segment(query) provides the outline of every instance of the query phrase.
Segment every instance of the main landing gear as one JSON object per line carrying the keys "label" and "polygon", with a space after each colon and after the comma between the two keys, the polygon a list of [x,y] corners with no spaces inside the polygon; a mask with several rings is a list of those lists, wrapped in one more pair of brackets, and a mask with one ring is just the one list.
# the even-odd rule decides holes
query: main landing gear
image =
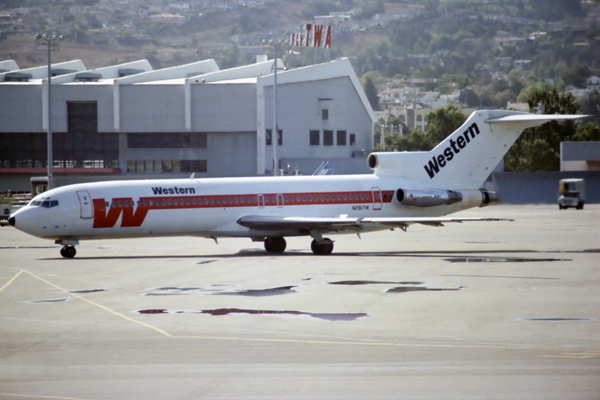
{"label": "main landing gear", "polygon": [[[270,253],[283,253],[286,248],[286,240],[282,237],[269,237],[264,240],[264,246],[266,251]],[[321,241],[313,240],[311,244],[311,249],[315,255],[328,255],[332,253],[333,247],[333,241],[327,238],[321,238]]]}
{"label": "main landing gear", "polygon": [[66,258],[73,258],[76,254],[76,250],[74,246],[72,245],[66,245],[62,247],[60,251],[61,256],[65,257]]}
{"label": "main landing gear", "polygon": [[312,241],[311,245],[311,249],[315,255],[327,255],[331,254],[334,246],[333,245],[333,241],[327,238],[324,238],[321,243],[319,243],[315,240]]}
{"label": "main landing gear", "polygon": [[286,247],[286,242],[284,238],[282,237],[270,237],[265,239],[264,244],[265,250],[270,253],[283,253]]}

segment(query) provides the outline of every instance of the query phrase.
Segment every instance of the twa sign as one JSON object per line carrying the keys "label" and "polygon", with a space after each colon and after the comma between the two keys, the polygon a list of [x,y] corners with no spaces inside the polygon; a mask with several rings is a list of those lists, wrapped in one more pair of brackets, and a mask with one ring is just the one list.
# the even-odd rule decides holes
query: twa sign
{"label": "twa sign", "polygon": [[318,25],[314,24],[307,24],[303,27],[303,31],[299,34],[292,34],[288,45],[302,47],[327,48],[331,48],[331,35],[332,31],[331,26]]}

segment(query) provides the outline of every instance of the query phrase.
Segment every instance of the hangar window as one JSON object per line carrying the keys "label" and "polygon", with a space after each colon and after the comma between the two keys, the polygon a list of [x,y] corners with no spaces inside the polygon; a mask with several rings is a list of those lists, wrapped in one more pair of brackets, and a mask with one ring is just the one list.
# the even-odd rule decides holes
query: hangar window
{"label": "hangar window", "polygon": [[149,133],[127,133],[127,147],[130,148],[207,148],[207,133],[203,132],[186,132],[178,133],[151,132]]}
{"label": "hangar window", "polygon": [[329,116],[328,109],[323,109],[321,110],[322,112],[322,120],[328,120],[329,118]]}
{"label": "hangar window", "polygon": [[207,160],[181,160],[181,172],[207,172]]}
{"label": "hangar window", "polygon": [[[271,129],[267,129],[266,132],[266,145],[272,145],[272,131]],[[280,145],[282,145],[282,130],[280,129],[278,129],[278,140],[277,144]]]}
{"label": "hangar window", "polygon": [[332,146],[333,144],[333,131],[331,130],[324,130],[323,141],[323,145],[326,146]]}
{"label": "hangar window", "polygon": [[314,145],[319,146],[320,144],[320,131],[318,130],[310,130],[310,145]]}
{"label": "hangar window", "polygon": [[345,130],[340,130],[338,131],[337,132],[337,145],[340,146],[345,146],[346,144],[346,140],[347,134]]}
{"label": "hangar window", "polygon": [[350,136],[350,145],[353,146],[355,145],[356,141],[356,135],[351,133]]}

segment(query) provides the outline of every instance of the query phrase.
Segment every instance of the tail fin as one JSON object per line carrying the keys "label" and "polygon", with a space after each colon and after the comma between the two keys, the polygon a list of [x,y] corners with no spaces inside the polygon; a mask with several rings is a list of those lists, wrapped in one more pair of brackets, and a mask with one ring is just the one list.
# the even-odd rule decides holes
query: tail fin
{"label": "tail fin", "polygon": [[450,187],[468,189],[476,189],[480,187],[517,139],[524,129],[536,126],[552,120],[560,120],[582,118],[586,115],[539,115],[513,111],[498,110],[494,111],[477,111],[471,114],[464,124],[429,152],[391,153],[372,153],[367,161],[377,175],[388,175],[429,182],[435,187]]}

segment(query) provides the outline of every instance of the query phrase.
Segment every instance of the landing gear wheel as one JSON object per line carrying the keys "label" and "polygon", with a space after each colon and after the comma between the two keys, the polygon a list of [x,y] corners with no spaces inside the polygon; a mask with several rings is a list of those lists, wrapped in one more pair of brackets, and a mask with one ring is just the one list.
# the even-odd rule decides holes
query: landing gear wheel
{"label": "landing gear wheel", "polygon": [[283,253],[286,248],[286,242],[284,238],[282,237],[270,237],[272,238],[267,238],[264,243],[265,250],[270,253]]}
{"label": "landing gear wheel", "polygon": [[320,244],[315,240],[312,241],[311,245],[311,249],[315,255],[327,255],[331,254],[334,246],[333,247],[333,243],[334,242],[329,239],[324,239],[324,242],[320,243]]}
{"label": "landing gear wheel", "polygon": [[70,245],[66,245],[62,247],[60,251],[61,256],[65,257],[66,258],[73,258],[76,254],[76,250],[74,246]]}

